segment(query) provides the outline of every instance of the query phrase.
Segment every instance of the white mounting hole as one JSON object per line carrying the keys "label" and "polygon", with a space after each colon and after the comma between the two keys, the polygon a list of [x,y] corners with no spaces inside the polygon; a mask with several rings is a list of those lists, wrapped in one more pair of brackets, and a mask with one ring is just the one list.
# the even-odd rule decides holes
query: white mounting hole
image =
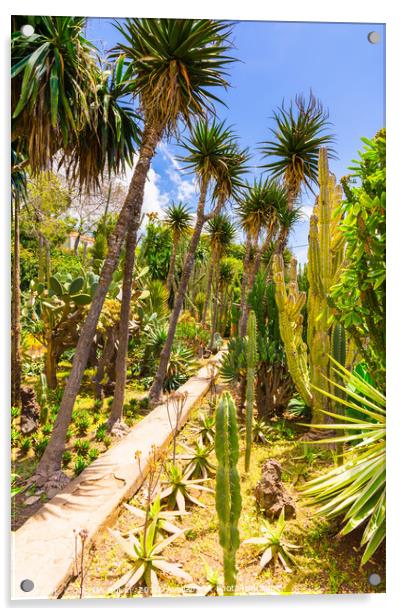
{"label": "white mounting hole", "polygon": [[21,582],[20,587],[21,588],[23,592],[30,592],[33,590],[34,586],[34,585],[33,581],[29,579],[26,579]]}
{"label": "white mounting hole", "polygon": [[26,24],[22,26],[20,32],[21,30],[22,35],[28,38],[34,34],[34,29],[32,25]]}

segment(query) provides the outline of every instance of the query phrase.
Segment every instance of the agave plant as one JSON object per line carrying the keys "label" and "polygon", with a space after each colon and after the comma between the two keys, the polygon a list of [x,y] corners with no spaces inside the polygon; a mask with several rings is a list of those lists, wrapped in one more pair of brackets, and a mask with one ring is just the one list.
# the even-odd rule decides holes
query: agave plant
{"label": "agave plant", "polygon": [[[188,512],[163,510],[160,500],[160,495],[158,495],[154,502],[150,506],[148,514],[148,521],[151,522],[157,520],[156,528],[158,532],[164,531],[170,534],[176,534],[182,532],[182,530],[170,521],[172,518],[188,514]],[[130,533],[137,534],[142,531],[146,520],[146,512],[142,509],[125,503],[125,508],[139,520],[139,525],[131,529]]]}
{"label": "agave plant", "polygon": [[128,539],[123,538],[121,534],[116,530],[108,529],[112,536],[128,557],[132,564],[132,566],[129,571],[119,578],[117,582],[108,589],[109,594],[114,592],[123,586],[126,591],[130,591],[135,587],[141,584],[145,586],[150,594],[160,594],[160,589],[158,576],[170,576],[190,583],[193,580],[189,574],[182,570],[180,565],[168,562],[162,555],[163,550],[180,536],[184,531],[184,529],[159,542],[157,530],[158,518],[155,517],[148,527],[144,537],[144,532],[140,533],[139,538],[132,534]]}
{"label": "agave plant", "polygon": [[177,507],[178,512],[186,512],[186,501],[197,505],[205,509],[205,505],[196,498],[192,493],[199,491],[213,493],[213,490],[201,485],[206,479],[189,480],[180,468],[174,465],[169,465],[167,473],[167,479],[164,483],[167,487],[159,494],[160,502],[166,499],[169,510]]}
{"label": "agave plant", "polygon": [[205,445],[201,437],[195,444],[193,449],[182,443],[181,446],[185,449],[187,453],[178,455],[177,454],[176,459],[184,460],[188,462],[184,469],[184,475],[189,478],[199,479],[201,478],[206,479],[215,472],[215,466],[208,460],[213,446],[210,444]]}
{"label": "agave plant", "polygon": [[224,594],[223,581],[220,576],[218,570],[213,570],[206,562],[204,565],[207,583],[206,587],[203,587],[203,592],[201,593],[205,596],[218,596]]}
{"label": "agave plant", "polygon": [[199,426],[197,432],[197,436],[201,439],[202,443],[213,445],[215,441],[215,419],[214,415],[209,416],[202,413],[200,413],[198,422]]}
{"label": "agave plant", "polygon": [[[269,441],[269,436],[272,431],[270,427],[264,420],[257,417],[253,419],[252,434],[252,441],[255,443],[260,443],[267,444]],[[244,426],[241,430],[242,433],[245,434],[245,429]]]}
{"label": "agave plant", "polygon": [[274,528],[266,522],[261,526],[261,531],[262,535],[258,537],[253,537],[243,541],[243,544],[251,544],[260,546],[262,554],[260,560],[260,564],[259,573],[270,563],[272,562],[274,573],[278,561],[287,573],[291,572],[289,565],[295,563],[293,556],[290,554],[290,550],[295,550],[300,549],[300,546],[294,545],[288,542],[283,539],[286,523],[284,515],[284,509],[282,509],[279,519],[275,528]]}
{"label": "agave plant", "polygon": [[[343,515],[344,525],[340,531],[340,535],[346,535],[358,527],[365,525],[361,543],[365,548],[362,558],[362,564],[366,564],[385,538],[386,533],[385,522],[385,489],[386,485],[385,466],[386,419],[385,396],[356,372],[350,372],[330,356],[332,372],[343,384],[328,379],[330,385],[345,395],[343,398],[330,392],[318,389],[323,394],[335,402],[338,409],[345,407],[351,413],[357,412],[359,416],[321,411],[339,422],[331,424],[331,429],[340,431],[341,436],[323,439],[314,443],[344,443],[351,446],[346,453],[346,463],[308,482],[303,490],[304,495],[311,498],[321,506],[317,513],[331,518]],[[311,426],[316,429],[328,429],[328,424]]]}

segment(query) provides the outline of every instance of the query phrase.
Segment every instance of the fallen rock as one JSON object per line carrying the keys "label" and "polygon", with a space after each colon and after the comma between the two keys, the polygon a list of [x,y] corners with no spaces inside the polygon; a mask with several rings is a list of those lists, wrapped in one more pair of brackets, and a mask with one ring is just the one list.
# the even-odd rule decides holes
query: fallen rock
{"label": "fallen rock", "polygon": [[34,388],[27,386],[22,386],[21,391],[21,430],[22,434],[29,434],[36,431],[39,427],[40,413],[40,407],[36,400]]}
{"label": "fallen rock", "polygon": [[285,520],[296,516],[296,511],[295,505],[292,498],[285,488],[281,480],[282,469],[280,464],[276,460],[270,459],[264,463],[262,470],[262,475],[260,480],[257,484],[255,490],[255,497],[259,507],[269,519],[277,519],[284,508]]}
{"label": "fallen rock", "polygon": [[30,506],[34,504],[40,500],[40,495],[31,495],[33,496],[29,496],[23,503],[24,506]]}

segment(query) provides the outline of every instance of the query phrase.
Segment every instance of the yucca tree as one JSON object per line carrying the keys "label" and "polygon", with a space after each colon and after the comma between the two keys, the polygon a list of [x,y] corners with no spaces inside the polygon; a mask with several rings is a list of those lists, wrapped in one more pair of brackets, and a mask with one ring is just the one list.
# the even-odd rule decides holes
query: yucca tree
{"label": "yucca tree", "polygon": [[[200,190],[194,230],[185,259],[181,278],[170,319],[167,339],[161,354],[159,366],[154,380],[150,390],[150,397],[153,402],[158,401],[162,392],[163,384],[176,329],[189,279],[193,268],[195,255],[203,227],[206,221],[219,214],[227,198],[229,188],[238,182],[239,175],[245,164],[245,154],[236,148],[234,132],[222,122],[212,121],[200,121],[191,131],[190,137],[185,141],[183,145],[187,152],[181,159],[187,169],[193,171],[196,175]],[[208,190],[213,181],[215,186],[221,184],[225,186],[215,200],[211,211],[208,215],[205,210]]]}
{"label": "yucca tree", "polygon": [[[90,112],[90,103],[96,102],[96,85],[98,69],[95,56],[96,48],[84,37],[83,32],[86,20],[80,17],[42,17],[14,16],[12,20],[11,61],[11,90],[12,140],[16,143],[18,150],[26,153],[32,172],[37,172],[47,167],[54,154],[60,150],[68,151],[75,145],[77,136],[84,125],[91,123]],[[21,26],[29,23],[34,29],[34,33],[28,37],[22,33]]]}
{"label": "yucca tree", "polygon": [[[287,108],[283,105],[274,113],[273,117],[275,124],[271,130],[273,138],[262,143],[261,152],[268,162],[262,166],[270,173],[272,178],[281,180],[287,190],[288,208],[292,209],[303,188],[313,191],[314,185],[318,184],[318,160],[320,147],[326,146],[330,157],[334,157],[334,151],[331,145],[334,140],[334,136],[327,132],[329,126],[328,113],[323,107],[322,103],[311,92],[308,101],[301,95],[297,95]],[[288,236],[284,235],[281,240],[281,246],[286,246]]]}
{"label": "yucca tree", "polygon": [[117,361],[117,373],[123,375],[116,390],[111,412],[110,425],[121,418],[124,395],[130,302],[137,231],[140,223],[145,183],[156,148],[161,138],[175,131],[181,120],[188,124],[194,116],[200,116],[213,108],[214,101],[219,100],[210,89],[217,86],[226,87],[226,66],[234,60],[228,55],[231,26],[226,22],[206,20],[148,19],[129,19],[117,26],[125,41],[115,50],[116,56],[125,55],[131,71],[130,90],[138,100],[144,124],[141,134],[141,144],[134,172],[114,232],[109,241],[108,253],[104,263],[97,288],[81,333],[58,415],[49,444],[38,466],[37,473],[46,477],[60,468],[66,433],[87,362],[91,343],[113,273],[118,263],[122,244],[127,234],[122,303],[119,337],[119,351]]}
{"label": "yucca tree", "polygon": [[[268,180],[255,180],[252,185],[249,184],[240,194],[237,208],[237,215],[242,228],[246,236],[246,250],[244,260],[244,264],[241,291],[241,299],[239,332],[241,337],[246,335],[247,319],[247,295],[250,288],[250,282],[252,274],[252,267],[251,258],[253,255],[253,260],[260,259],[258,245],[259,239],[264,229],[266,229],[268,234],[275,232],[277,223],[276,211],[273,204],[276,197],[276,185]],[[278,186],[277,194],[282,195]],[[275,202],[275,206],[281,205]]]}
{"label": "yucca tree", "polygon": [[165,225],[172,231],[172,251],[170,259],[168,275],[166,283],[169,295],[172,289],[178,245],[182,237],[187,235],[190,232],[192,219],[192,215],[187,206],[186,206],[180,202],[177,204],[173,204],[166,210],[164,219]]}
{"label": "yucca tree", "polygon": [[212,287],[213,275],[216,270],[216,266],[219,259],[223,254],[225,250],[233,241],[236,235],[236,230],[234,226],[227,215],[223,214],[219,214],[207,222],[207,231],[211,253],[209,266],[205,300],[202,318],[202,324],[205,325],[207,313],[209,305]]}
{"label": "yucca tree", "polygon": [[[236,228],[227,216],[221,214],[222,218],[220,222],[216,221],[216,217],[208,222],[209,225],[214,222],[214,233],[211,237],[211,244],[213,252],[211,260],[211,267],[212,271],[211,282],[215,273],[215,293],[213,299],[213,312],[211,318],[211,327],[210,348],[212,349],[214,344],[214,340],[217,324],[219,300],[220,266],[221,260],[227,250],[233,242],[236,236]],[[211,286],[208,293],[211,294]]]}

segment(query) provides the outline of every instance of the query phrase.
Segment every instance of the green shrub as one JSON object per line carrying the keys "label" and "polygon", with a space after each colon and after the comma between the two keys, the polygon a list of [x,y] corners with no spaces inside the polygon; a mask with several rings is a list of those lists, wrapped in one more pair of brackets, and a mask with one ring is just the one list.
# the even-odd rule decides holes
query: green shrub
{"label": "green shrub", "polygon": [[86,467],[87,465],[86,461],[81,457],[77,457],[74,467],[74,472],[75,476],[77,476],[81,474]]}
{"label": "green shrub", "polygon": [[40,437],[36,439],[33,447],[34,447],[35,454],[38,459],[40,459],[44,452],[47,446],[49,441],[49,437],[47,436],[43,436],[45,437]]}
{"label": "green shrub", "polygon": [[22,452],[25,454],[27,454],[31,448],[32,446],[32,441],[31,437],[27,436],[21,438],[20,445],[21,452]]}
{"label": "green shrub", "polygon": [[20,438],[20,433],[18,429],[12,428],[11,431],[11,443],[13,447],[16,447],[18,445]]}
{"label": "green shrub", "polygon": [[107,429],[105,424],[102,424],[97,427],[95,435],[95,439],[99,442],[104,440],[104,439],[107,434]]}
{"label": "green shrub", "polygon": [[90,461],[94,461],[99,455],[100,452],[99,451],[96,447],[94,447],[90,449],[88,453],[88,457]]}
{"label": "green shrub", "polygon": [[80,456],[84,456],[85,458],[88,454],[90,447],[90,442],[86,440],[83,440],[79,439],[75,442],[74,447],[74,449],[77,453]]}
{"label": "green shrub", "polygon": [[103,439],[102,439],[105,446],[108,447],[109,447],[112,441],[112,439],[110,435],[106,434]]}
{"label": "green shrub", "polygon": [[63,452],[62,459],[62,464],[65,469],[70,463],[72,459],[72,452],[67,450]]}

